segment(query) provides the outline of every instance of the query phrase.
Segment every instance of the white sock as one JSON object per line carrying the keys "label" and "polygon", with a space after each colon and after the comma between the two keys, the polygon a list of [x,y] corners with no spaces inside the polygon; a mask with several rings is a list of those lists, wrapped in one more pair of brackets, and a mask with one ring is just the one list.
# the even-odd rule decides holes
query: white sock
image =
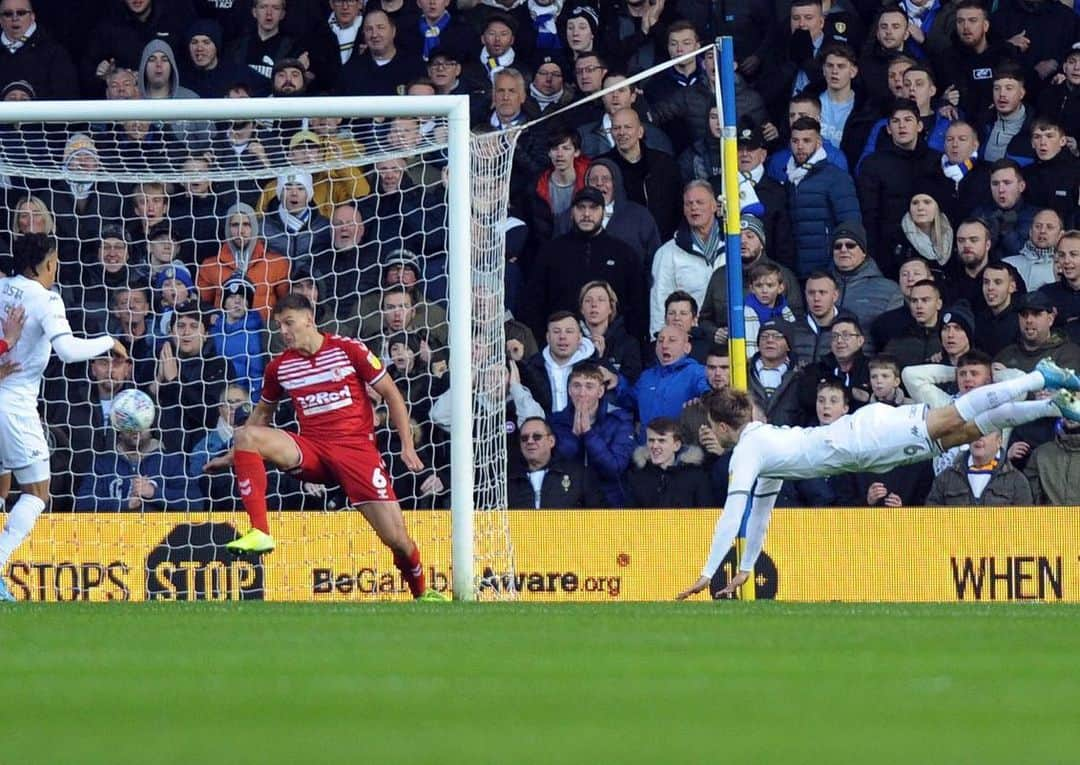
{"label": "white sock", "polygon": [[978,415],[1033,392],[1041,390],[1045,387],[1045,380],[1039,372],[1031,372],[1019,377],[978,387],[960,396],[954,403],[957,411],[965,422],[974,421]]}
{"label": "white sock", "polygon": [[974,418],[974,422],[982,434],[986,434],[1021,425],[1038,419],[1051,417],[1056,418],[1061,416],[1060,411],[1051,399],[1014,402],[1009,402],[991,410],[980,413]]}
{"label": "white sock", "polygon": [[0,571],[5,568],[9,559],[15,550],[29,534],[32,529],[37,518],[45,507],[45,503],[37,497],[27,493],[22,493],[13,507],[7,519],[6,525],[0,536]]}

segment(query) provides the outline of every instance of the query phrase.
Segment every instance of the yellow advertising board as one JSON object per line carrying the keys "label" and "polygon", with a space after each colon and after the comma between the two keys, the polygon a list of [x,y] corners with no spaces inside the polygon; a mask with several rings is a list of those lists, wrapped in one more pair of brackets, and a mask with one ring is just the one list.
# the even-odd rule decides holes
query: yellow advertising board
{"label": "yellow advertising board", "polygon": [[[408,599],[407,590],[384,549],[358,513],[277,513],[272,520],[279,549],[261,559],[231,559],[222,548],[242,525],[242,516],[222,514],[45,515],[4,572],[16,597],[35,601],[116,600],[256,599],[327,602]],[[777,510],[755,575],[758,597],[792,601],[842,601],[929,602],[1035,600],[1080,602],[1080,508],[866,508],[852,509]],[[717,512],[701,510],[596,510],[592,511],[513,511],[509,516],[516,571],[512,580],[487,568],[484,549],[476,556],[482,599],[515,589],[523,601],[605,602],[667,600],[695,579],[707,552]],[[420,542],[429,583],[444,591],[451,581],[449,512],[407,513],[407,522]],[[736,563],[732,551],[714,579],[713,591],[723,586]]]}

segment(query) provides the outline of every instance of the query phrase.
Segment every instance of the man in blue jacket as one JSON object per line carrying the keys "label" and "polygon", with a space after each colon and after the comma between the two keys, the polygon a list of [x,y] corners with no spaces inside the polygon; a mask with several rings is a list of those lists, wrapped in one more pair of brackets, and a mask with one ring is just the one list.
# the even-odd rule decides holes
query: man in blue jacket
{"label": "man in blue jacket", "polygon": [[83,478],[76,493],[75,509],[79,511],[116,512],[172,511],[187,512],[202,508],[204,498],[198,484],[185,475],[184,455],[177,453],[167,453],[150,429],[137,433],[116,432],[116,448],[97,455],[94,460],[91,473]]}
{"label": "man in blue jacket", "polygon": [[624,475],[628,469],[635,446],[632,413],[623,409],[611,408],[605,400],[605,376],[599,364],[587,361],[577,363],[570,374],[568,392],[570,403],[566,408],[553,414],[548,421],[556,438],[554,457],[559,460],[581,464],[592,468],[601,480],[600,489],[604,493],[607,507],[617,508],[626,506]]}
{"label": "man in blue jacket", "polygon": [[820,122],[803,116],[792,124],[790,143],[792,154],[785,169],[788,201],[796,250],[795,271],[802,280],[814,271],[827,269],[829,262],[829,245],[832,232],[841,221],[861,222],[861,213],[854,183],[851,176],[828,161],[822,143]]}
{"label": "man in blue jacket", "polygon": [[[655,350],[659,364],[646,370],[632,387],[621,375],[616,389],[616,402],[619,406],[637,412],[639,422],[647,423],[658,417],[679,418],[686,402],[702,395],[711,389],[704,366],[689,356],[691,345],[686,331],[678,326],[664,325],[657,335]],[[638,435],[638,443],[645,443],[644,427]]]}

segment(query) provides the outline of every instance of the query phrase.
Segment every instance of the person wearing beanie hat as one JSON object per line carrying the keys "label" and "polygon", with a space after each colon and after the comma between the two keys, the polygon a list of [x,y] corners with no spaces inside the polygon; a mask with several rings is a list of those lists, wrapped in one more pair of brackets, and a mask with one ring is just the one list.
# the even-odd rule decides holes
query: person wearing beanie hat
{"label": "person wearing beanie hat", "polygon": [[188,29],[186,37],[186,55],[180,55],[182,80],[187,87],[203,98],[216,98],[225,97],[230,86],[238,82],[245,82],[247,74],[243,68],[225,56],[223,46],[224,32],[220,23],[213,19],[196,19]]}
{"label": "person wearing beanie hat", "polygon": [[[65,169],[84,169],[74,162],[77,157],[84,154],[91,155],[95,161],[98,157],[98,151],[95,142],[89,135],[82,133],[75,133],[67,141],[63,153],[63,161]],[[92,171],[96,167],[86,167],[86,171]]]}
{"label": "person wearing beanie hat", "polygon": [[266,326],[258,311],[250,309],[256,289],[243,275],[236,273],[227,279],[222,287],[223,295],[222,308],[211,325],[210,338],[219,356],[228,360],[231,372],[230,379],[240,381],[251,391],[253,400],[258,400],[261,390],[266,362]]}
{"label": "person wearing beanie hat", "polygon": [[795,343],[794,324],[781,319],[772,319],[761,324],[755,335],[755,351],[748,363],[748,388],[762,403],[768,422],[779,425],[801,425],[803,418],[799,397],[800,368],[791,351]]}
{"label": "person wearing beanie hat", "polygon": [[7,101],[31,101],[36,99],[36,92],[32,85],[26,80],[17,80],[8,83],[0,93],[0,100]]}
{"label": "person wearing beanie hat", "polygon": [[[182,264],[175,263],[158,271],[153,278],[152,287],[155,291],[159,291],[163,289],[167,281],[176,281],[182,284],[190,291],[194,291],[195,287],[195,283],[188,268]],[[179,303],[187,302],[185,300],[180,300]]]}
{"label": "person wearing beanie hat", "polygon": [[564,22],[563,29],[566,45],[575,60],[579,58],[585,53],[596,52],[598,43],[599,17],[598,10],[590,5],[582,4],[571,7],[568,14],[564,11]]}
{"label": "person wearing beanie hat", "polygon": [[[550,109],[554,111],[574,101],[575,91],[572,85],[567,86],[567,78],[572,70],[566,63],[561,55],[548,54],[541,57],[529,85],[529,96],[527,103],[535,106],[540,114]],[[604,150],[610,147],[609,143]]]}
{"label": "person wearing beanie hat", "polygon": [[764,223],[760,218],[754,215],[743,213],[740,218],[740,224],[742,232],[750,232],[757,236],[761,244],[763,249],[767,247],[767,242]]}
{"label": "person wearing beanie hat", "polygon": [[481,37],[482,44],[478,57],[467,66],[468,78],[475,81],[489,80],[494,83],[496,74],[504,69],[511,68],[522,73],[527,82],[529,78],[529,66],[519,55],[515,48],[517,24],[509,14],[496,11],[488,16],[484,22]]}
{"label": "person wearing beanie hat", "polygon": [[866,231],[859,222],[846,221],[837,225],[831,238],[832,244],[833,275],[837,282],[841,297],[838,307],[856,315],[864,326],[872,326],[873,322],[880,314],[903,304],[903,295],[897,282],[884,277],[874,260],[868,257]]}
{"label": "person wearing beanie hat", "polygon": [[966,300],[960,300],[951,306],[942,314],[940,333],[943,361],[953,366],[957,366],[959,358],[973,348],[974,338],[974,314]]}
{"label": "person wearing beanie hat", "polygon": [[311,173],[297,172],[279,176],[276,182],[277,209],[270,207],[265,214],[263,223],[265,235],[270,249],[283,255],[293,264],[311,266],[312,253],[320,253],[331,249],[333,236],[330,222],[313,202],[314,190]]}

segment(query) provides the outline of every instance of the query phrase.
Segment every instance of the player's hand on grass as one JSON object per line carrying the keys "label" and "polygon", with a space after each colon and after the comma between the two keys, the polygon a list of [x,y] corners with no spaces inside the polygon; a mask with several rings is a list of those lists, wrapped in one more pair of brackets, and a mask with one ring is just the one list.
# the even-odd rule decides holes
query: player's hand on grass
{"label": "player's hand on grass", "polygon": [[6,342],[10,350],[16,345],[21,335],[25,322],[25,311],[24,307],[20,305],[13,308],[7,313],[2,322],[3,338]]}
{"label": "player's hand on grass", "polygon": [[684,600],[695,594],[704,590],[709,586],[710,578],[706,577],[700,577],[695,583],[688,588],[677,594],[676,599],[679,600]]}
{"label": "player's hand on grass", "polygon": [[223,454],[209,460],[203,467],[203,472],[208,474],[222,471],[231,468],[233,464],[234,450],[231,449]]}
{"label": "player's hand on grass", "polygon": [[401,455],[403,461],[410,471],[415,472],[419,472],[424,468],[424,464],[412,446],[403,447]]}
{"label": "player's hand on grass", "polygon": [[717,592],[716,599],[726,599],[733,598],[738,590],[745,582],[749,580],[750,572],[739,571],[728,583],[724,588]]}

